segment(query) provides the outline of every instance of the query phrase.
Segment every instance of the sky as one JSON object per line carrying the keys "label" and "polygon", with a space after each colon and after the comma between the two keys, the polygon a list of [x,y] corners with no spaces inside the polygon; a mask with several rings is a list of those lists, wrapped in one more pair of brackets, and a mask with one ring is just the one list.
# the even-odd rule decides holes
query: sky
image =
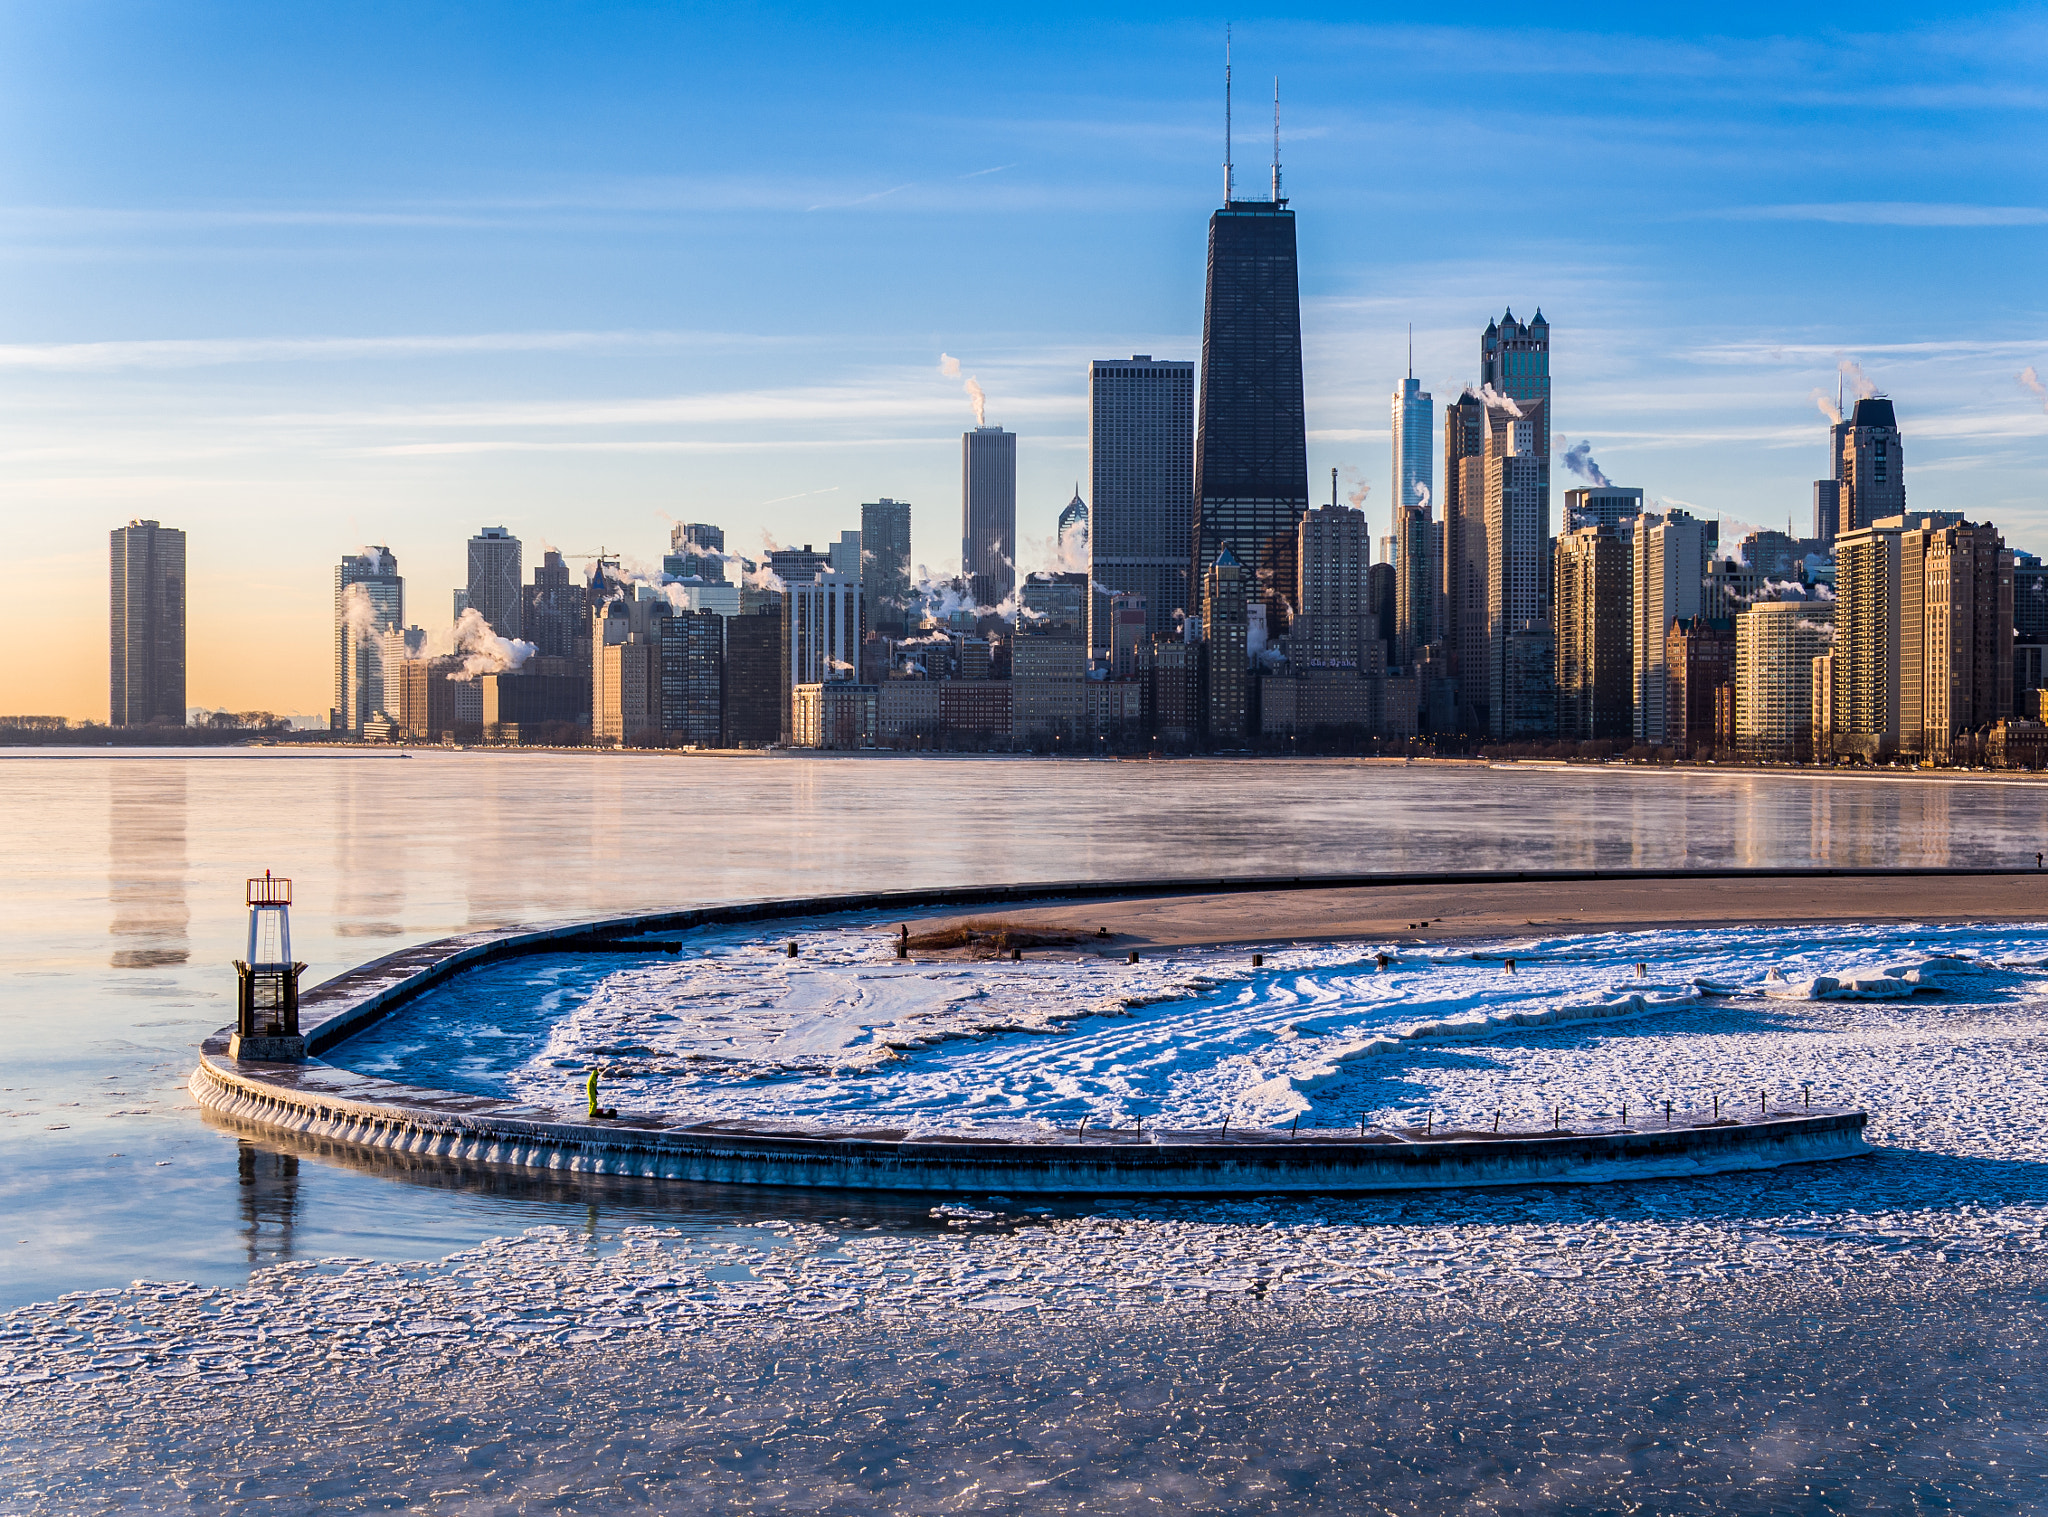
{"label": "sky", "polygon": [[1440,406],[1476,377],[1479,332],[1505,309],[1551,322],[1554,437],[1587,442],[1606,475],[1725,522],[1811,531],[1811,480],[1826,470],[1825,419],[1844,361],[1897,403],[1911,505],[1996,521],[2014,547],[2048,552],[2048,410],[2021,375],[2048,367],[2041,273],[2048,267],[2048,13],[1879,4],[1834,10],[1464,6],[1451,27],[1404,7],[1212,12],[1103,7],[866,7],[0,2],[0,507],[9,541],[0,627],[0,712],[106,717],[107,531],[142,516],[190,536],[189,698],[192,705],[323,714],[332,697],[332,566],[364,543],[390,546],[406,579],[408,621],[445,626],[475,529],[504,524],[528,546],[658,563],[675,520],[722,524],[732,550],[831,541],[882,495],[913,502],[914,558],[940,574],[959,565],[960,439],[973,414],[945,353],[988,392],[988,419],[1018,433],[1022,566],[1049,558],[1056,513],[1087,474],[1085,365],[1094,357],[1198,357],[1207,217],[1221,197],[1224,26],[1233,29],[1240,186],[1265,186],[1278,77],[1285,189],[1298,216],[1312,494],[1337,470],[1386,533],[1390,399],[1408,360]]}

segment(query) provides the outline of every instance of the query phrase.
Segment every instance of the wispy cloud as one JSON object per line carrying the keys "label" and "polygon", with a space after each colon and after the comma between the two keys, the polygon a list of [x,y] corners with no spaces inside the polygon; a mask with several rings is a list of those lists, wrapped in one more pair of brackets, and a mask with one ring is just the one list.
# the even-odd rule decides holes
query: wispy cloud
{"label": "wispy cloud", "polygon": [[2048,224],[2048,208],[1933,202],[1833,202],[1740,206],[1698,213],[1708,219],[1789,221],[1910,227],[2010,227]]}
{"label": "wispy cloud", "polygon": [[47,344],[0,344],[0,370],[91,372],[131,369],[178,369],[254,363],[420,358],[518,353],[665,351],[694,348],[803,344],[803,337],[774,338],[734,333],[655,331],[545,331],[501,333],[394,335],[359,337],[151,339]]}

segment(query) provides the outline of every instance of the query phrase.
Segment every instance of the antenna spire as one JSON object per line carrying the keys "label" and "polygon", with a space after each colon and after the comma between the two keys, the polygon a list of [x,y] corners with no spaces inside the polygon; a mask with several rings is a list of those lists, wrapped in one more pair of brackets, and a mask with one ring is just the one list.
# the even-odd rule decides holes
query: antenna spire
{"label": "antenna spire", "polygon": [[1338,506],[1338,468],[1333,466],[1331,470],[1332,484],[1332,494],[1331,505],[1333,510]]}
{"label": "antenna spire", "polygon": [[1408,378],[1413,379],[1413,332],[1412,321],[1408,325]]}
{"label": "antenna spire", "polygon": [[1231,27],[1227,22],[1226,29],[1226,138],[1225,177],[1225,208],[1229,206],[1234,197],[1234,178],[1232,144],[1231,55]]}
{"label": "antenna spire", "polygon": [[1279,93],[1277,75],[1274,80],[1274,147],[1272,171],[1272,199],[1276,206],[1282,203],[1281,184],[1279,110]]}

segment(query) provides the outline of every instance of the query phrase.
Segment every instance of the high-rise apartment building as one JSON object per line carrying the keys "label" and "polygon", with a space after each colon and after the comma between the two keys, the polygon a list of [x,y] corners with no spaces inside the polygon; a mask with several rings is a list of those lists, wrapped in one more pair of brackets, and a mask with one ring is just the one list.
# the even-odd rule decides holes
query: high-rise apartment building
{"label": "high-rise apartment building", "polygon": [[1210,565],[1205,576],[1203,626],[1206,672],[1204,719],[1212,743],[1234,746],[1245,740],[1250,734],[1249,610],[1256,602],[1256,581],[1226,545]]}
{"label": "high-rise apartment building", "polygon": [[779,604],[763,612],[744,612],[729,619],[726,629],[724,702],[724,745],[730,747],[762,747],[779,740],[782,720],[781,707],[789,689],[782,659],[782,618]]}
{"label": "high-rise apartment building", "polygon": [[[2013,556],[1990,524],[1958,523],[1908,532],[1905,539],[1920,538],[1918,554],[1910,541],[1902,541],[1902,559],[1909,569],[1917,556],[1922,569],[1919,601],[1921,620],[1917,701],[1910,677],[1902,714],[1909,735],[1916,724],[1919,731],[1918,752],[1933,762],[1948,762],[1953,741],[1962,734],[1984,731],[2014,713],[2013,660]],[[1911,619],[1914,597],[1909,583],[1903,610]]]}
{"label": "high-rise apartment building", "polygon": [[860,581],[827,571],[810,583],[790,583],[784,596],[781,645],[782,734],[786,741],[792,732],[793,711],[788,694],[795,686],[856,680],[858,674],[862,631]]}
{"label": "high-rise apartment building", "polygon": [[1844,423],[1837,427],[1838,535],[1906,512],[1902,441],[1892,402],[1883,396],[1859,399]]}
{"label": "high-rise apartment building", "polygon": [[724,558],[725,535],[721,527],[707,523],[688,523],[671,526],[670,551],[663,561],[664,572],[674,578],[692,578],[720,584],[726,579]]}
{"label": "high-rise apartment building", "polygon": [[1734,682],[1736,656],[1736,634],[1733,620],[1698,615],[1674,621],[1666,633],[1667,696],[1665,741],[1683,757],[1701,756],[1713,750],[1717,736],[1716,710],[1720,692]]}
{"label": "high-rise apartment building", "polygon": [[1832,648],[1834,607],[1829,603],[1800,600],[1757,600],[1736,619],[1735,669],[1737,738],[1744,756],[1761,760],[1803,761],[1812,754],[1813,663]]}
{"label": "high-rise apartment building", "polygon": [[137,519],[110,532],[110,726],[143,726],[153,721],[181,726],[186,722],[186,618],[187,614],[186,533],[151,520]]}
{"label": "high-rise apartment building", "polygon": [[1644,491],[1639,487],[1608,486],[1575,488],[1565,492],[1564,530],[1574,531],[1587,526],[1603,526],[1625,544],[1632,540],[1636,520],[1643,513]]}
{"label": "high-rise apartment building", "polygon": [[335,572],[335,703],[330,713],[331,729],[360,733],[373,712],[389,709],[390,702],[383,688],[378,636],[404,625],[404,583],[389,547],[379,545],[343,557]]}
{"label": "high-rise apartment building", "polygon": [[1634,740],[1659,746],[1669,741],[1670,721],[1667,649],[1669,629],[1675,621],[1701,616],[1703,581],[1710,554],[1718,542],[1718,531],[1680,509],[1662,515],[1646,514],[1640,518],[1632,545],[1631,590]]}
{"label": "high-rise apartment building", "polygon": [[996,607],[1010,598],[1016,586],[1016,435],[999,427],[979,426],[963,435],[963,513],[962,572],[977,605]]}
{"label": "high-rise apartment building", "polygon": [[478,611],[495,632],[506,638],[523,637],[524,586],[521,541],[502,527],[483,527],[467,544],[467,585],[468,605]]}
{"label": "high-rise apartment building", "polygon": [[1510,635],[1547,621],[1548,547],[1549,541],[1546,476],[1547,462],[1536,452],[1545,433],[1540,402],[1522,403],[1519,415],[1500,407],[1490,413],[1484,462],[1487,583],[1488,675],[1488,733],[1494,737],[1534,736],[1541,719],[1533,713],[1512,711],[1507,697],[1513,692],[1508,655]]}
{"label": "high-rise apartment building", "polygon": [[908,632],[911,597],[911,503],[884,497],[878,501],[861,505],[862,565],[860,575],[864,605],[870,629],[898,638]]}
{"label": "high-rise apartment building", "polygon": [[1193,591],[1203,590],[1209,568],[1226,546],[1252,582],[1252,597],[1267,607],[1269,629],[1276,637],[1286,630],[1285,600],[1297,576],[1292,561],[1298,520],[1309,509],[1295,216],[1280,193],[1277,161],[1270,201],[1227,200],[1210,218],[1194,486],[1195,512],[1189,579]]}
{"label": "high-rise apartment building", "polygon": [[[1129,360],[1094,360],[1089,367],[1090,506],[1089,550],[1092,579],[1103,593],[1139,595],[1146,606],[1150,635],[1171,633],[1174,612],[1190,608],[1188,570],[1193,504],[1195,379],[1192,361],[1155,359],[1152,355],[1135,355]],[[1091,628],[1090,648],[1108,649],[1107,634]]]}
{"label": "high-rise apartment building", "polygon": [[1469,387],[1446,407],[1444,417],[1444,471],[1440,490],[1442,551],[1441,638],[1448,675],[1457,683],[1457,727],[1468,733],[1486,732],[1487,678],[1486,564],[1484,463],[1488,407]]}
{"label": "high-rise apartment building", "polygon": [[1141,657],[1150,645],[1149,620],[1143,596],[1126,592],[1111,596],[1107,635],[1107,654],[1111,677],[1118,679],[1136,678],[1141,672]]}
{"label": "high-rise apartment building", "polygon": [[1382,661],[1366,659],[1365,641],[1378,635],[1368,607],[1371,538],[1363,511],[1335,503],[1306,512],[1298,526],[1296,606],[1297,615],[1289,637],[1289,661],[1298,669],[1359,669]]}
{"label": "high-rise apartment building", "polygon": [[1565,740],[1629,742],[1632,734],[1632,649],[1629,546],[1610,528],[1590,523],[1562,535],[1556,540],[1552,612],[1555,637],[1558,736]]}
{"label": "high-rise apartment building", "polygon": [[676,611],[658,620],[659,699],[660,725],[669,742],[709,748],[721,745],[723,728],[722,709],[725,617],[714,611]]}

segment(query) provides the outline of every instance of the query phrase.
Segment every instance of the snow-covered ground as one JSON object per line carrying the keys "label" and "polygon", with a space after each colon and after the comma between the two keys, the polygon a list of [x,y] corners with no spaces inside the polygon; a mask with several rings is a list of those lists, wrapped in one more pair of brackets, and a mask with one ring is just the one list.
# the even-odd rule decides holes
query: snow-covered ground
{"label": "snow-covered ground", "polygon": [[[316,1260],[260,1271],[246,1291],[144,1283],[23,1309],[0,1318],[0,1406],[90,1409],[115,1393],[146,1407],[190,1384],[298,1385],[419,1359],[447,1372],[628,1337],[704,1334],[736,1322],[904,1322],[1220,1310],[1301,1302],[1431,1301],[1489,1313],[1532,1289],[1583,1302],[1634,1301],[1678,1282],[1920,1286],[1980,1267],[2048,1273],[2048,928],[1657,933],[1410,951],[1381,973],[1370,946],[1274,948],[1259,972],[1244,953],[1175,956],[1135,967],[1095,960],[897,969],[885,943],[828,928],[804,933],[799,961],[734,937],[676,963],[515,964],[450,987],[342,1055],[355,1068],[533,1096],[603,1058],[618,1104],[720,1114],[889,1111],[920,1120],[1212,1119],[1225,1110],[1335,1125],[1373,1118],[1540,1121],[1557,1107],[1582,1125],[1678,1106],[1804,1099],[1868,1109],[1870,1157],[1704,1179],[1335,1199],[1032,1205],[984,1195],[940,1198],[921,1228],[850,1215],[837,1222],[624,1229],[603,1242],[554,1226],[419,1264]],[[428,1056],[473,1020],[486,1030],[453,1054]]]}
{"label": "snow-covered ground", "polygon": [[[682,1117],[844,1122],[878,1118],[928,1131],[1008,1124],[1217,1126],[1413,1123],[1602,1126],[1654,1112],[1804,1103],[1870,1106],[1877,1127],[1915,1145],[1926,1136],[1900,1106],[1958,1067],[2001,1067],[2011,1039],[2032,1037],[2035,996],[2048,994],[2048,928],[1816,929],[1618,934],[1401,950],[1381,968],[1378,945],[1267,945],[1265,967],[1252,969],[1249,949],[1154,955],[1138,965],[1083,952],[1022,962],[900,962],[872,930],[827,927],[772,939],[729,933],[694,941],[674,960],[520,960],[456,980],[333,1054],[350,1069],[574,1110],[588,1069],[600,1068],[609,1104]],[[1986,1144],[1990,1107],[1968,1124]],[[2003,1109],[2011,1093],[1999,1085],[1985,1099]],[[1887,1077],[1873,1086],[1871,1058],[1882,1057]]]}

